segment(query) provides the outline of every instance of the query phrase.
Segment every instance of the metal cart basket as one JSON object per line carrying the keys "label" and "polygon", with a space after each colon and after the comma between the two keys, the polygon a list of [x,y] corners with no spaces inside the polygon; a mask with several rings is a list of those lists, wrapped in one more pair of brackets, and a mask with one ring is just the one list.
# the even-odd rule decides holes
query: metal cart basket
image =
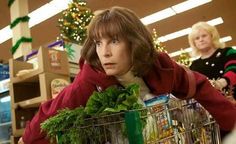
{"label": "metal cart basket", "polygon": [[84,125],[79,127],[79,128],[84,135],[88,135],[86,139],[81,138],[83,143],[96,144],[124,144],[128,143],[133,144],[197,144],[220,144],[219,128],[217,124],[214,120],[208,113],[200,104],[193,100],[184,101],[174,99],[164,103],[159,103],[139,110],[135,110],[119,113],[112,114],[96,117],[86,119]]}

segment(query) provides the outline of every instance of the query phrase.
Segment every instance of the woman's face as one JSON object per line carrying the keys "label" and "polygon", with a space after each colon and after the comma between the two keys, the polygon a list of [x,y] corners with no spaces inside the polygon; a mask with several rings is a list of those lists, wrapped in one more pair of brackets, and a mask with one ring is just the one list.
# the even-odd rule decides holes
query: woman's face
{"label": "woman's face", "polygon": [[96,51],[102,66],[105,71],[107,75],[112,76],[119,76],[124,74],[129,71],[132,65],[131,54],[131,50],[130,50],[128,42],[121,38],[115,38],[103,37],[95,42],[96,44]]}
{"label": "woman's face", "polygon": [[206,50],[211,48],[215,48],[213,46],[212,39],[211,35],[205,30],[204,29],[200,29],[196,35],[194,39],[195,46],[201,51],[202,50]]}

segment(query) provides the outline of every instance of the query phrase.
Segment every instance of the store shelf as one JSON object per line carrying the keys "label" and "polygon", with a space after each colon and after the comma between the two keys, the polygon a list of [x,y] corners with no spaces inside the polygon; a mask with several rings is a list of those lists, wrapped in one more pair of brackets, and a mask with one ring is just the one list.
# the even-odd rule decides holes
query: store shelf
{"label": "store shelf", "polygon": [[18,129],[13,132],[13,134],[15,137],[19,137],[23,135],[24,131],[24,127],[23,129]]}
{"label": "store shelf", "polygon": [[15,108],[19,107],[18,106],[23,108],[36,107],[40,105],[40,103],[48,100],[52,98],[51,89],[50,90],[51,85],[51,81],[58,78],[63,79],[69,82],[70,82],[69,76],[62,75],[50,73],[42,73],[36,76],[35,76],[33,81],[15,83],[11,83],[10,86],[10,90],[11,88],[10,94],[12,97],[12,106]]}
{"label": "store shelf", "polygon": [[11,118],[11,114],[9,90],[9,83],[10,79],[5,79],[0,81],[0,144],[10,144],[10,138],[12,126],[11,125],[12,123]]}
{"label": "store shelf", "polygon": [[38,107],[43,100],[43,98],[39,96],[40,97],[37,97],[23,101],[19,102],[14,104],[14,108],[19,108],[17,107],[24,108]]}
{"label": "store shelf", "polygon": [[0,144],[10,144],[12,142],[9,140],[3,140],[5,141],[0,141]]}
{"label": "store shelf", "polygon": [[34,107],[36,108],[24,108],[24,109],[22,108],[12,109],[12,125],[13,135],[14,137],[18,137],[22,135],[23,133],[26,122],[32,119],[33,116],[37,113],[38,109],[38,107]]}
{"label": "store shelf", "polygon": [[[11,99],[11,103],[12,131],[13,131],[12,144],[17,143],[19,137],[21,137],[24,131],[25,123],[33,118],[33,117],[37,112],[40,104],[48,100],[52,99],[56,90],[50,88],[56,85],[52,85],[53,81],[58,79],[70,82],[69,71],[69,66],[66,51],[60,51],[53,49],[44,48],[40,47],[37,54],[29,58],[28,61],[21,61],[13,59],[9,59],[10,77],[10,82],[9,86]],[[75,66],[72,67],[76,70]]]}
{"label": "store shelf", "polygon": [[13,144],[18,144],[18,142],[21,136],[15,137],[17,136],[11,136],[10,139],[10,143]]}
{"label": "store shelf", "polygon": [[70,77],[74,77],[78,74],[79,70],[79,67],[78,63],[69,62],[69,67]]}
{"label": "store shelf", "polygon": [[[28,62],[11,59],[9,60],[10,74],[10,78],[12,83],[17,82],[21,82],[33,77],[38,74],[45,72],[64,75],[69,75],[69,67],[68,62],[67,55],[65,51],[60,51],[53,49],[44,48],[40,47],[38,51],[37,56],[34,58],[38,59],[36,61],[38,62],[36,67],[34,67],[34,64]],[[18,76],[20,72],[22,75],[22,72],[27,74],[25,74],[20,76]]]}
{"label": "store shelf", "polygon": [[0,127],[7,126],[11,125],[13,123],[11,122],[7,122],[5,123],[0,123]]}
{"label": "store shelf", "polygon": [[38,75],[43,72],[41,71],[43,70],[36,70],[32,71],[28,73],[21,76],[11,78],[11,82],[14,83],[29,82],[36,81],[38,79]]}

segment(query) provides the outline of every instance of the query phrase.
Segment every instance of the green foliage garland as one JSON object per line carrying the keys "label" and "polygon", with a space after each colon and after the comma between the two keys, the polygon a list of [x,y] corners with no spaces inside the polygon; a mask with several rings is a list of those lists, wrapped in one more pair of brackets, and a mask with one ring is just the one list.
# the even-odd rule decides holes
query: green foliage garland
{"label": "green foliage garland", "polygon": [[15,44],[11,49],[11,53],[14,54],[20,45],[21,43],[26,42],[32,42],[32,38],[22,37],[15,43]]}
{"label": "green foliage garland", "polygon": [[14,2],[16,0],[8,0],[8,7],[12,7],[11,6]]}
{"label": "green foliage garland", "polygon": [[73,0],[73,2],[69,4],[69,7],[65,10],[62,12],[63,16],[62,18],[58,20],[59,26],[61,32],[60,37],[65,41],[67,41],[81,45],[83,43],[87,36],[86,31],[87,31],[87,27],[93,17],[93,13],[91,11],[87,6],[86,8],[86,4],[85,0]]}
{"label": "green foliage garland", "polygon": [[[14,45],[11,49],[11,53],[14,54],[22,42],[32,42],[32,38],[21,37]],[[26,16],[22,16],[24,17],[19,17],[13,21],[10,25],[10,27],[11,29],[15,27],[18,23],[22,22],[26,22],[29,21],[30,17]],[[15,1],[16,0],[8,0],[8,7],[11,7],[12,5]]]}
{"label": "green foliage garland", "polygon": [[19,17],[13,21],[10,25],[10,27],[11,29],[15,27],[18,23],[23,22],[28,22],[30,18],[29,16],[22,16],[24,17]]}
{"label": "green foliage garland", "polygon": [[69,58],[70,60],[71,58],[71,60],[75,58],[75,54],[74,56],[75,51],[76,50],[72,49],[72,44],[70,43],[65,43],[64,46],[66,50],[67,54]]}

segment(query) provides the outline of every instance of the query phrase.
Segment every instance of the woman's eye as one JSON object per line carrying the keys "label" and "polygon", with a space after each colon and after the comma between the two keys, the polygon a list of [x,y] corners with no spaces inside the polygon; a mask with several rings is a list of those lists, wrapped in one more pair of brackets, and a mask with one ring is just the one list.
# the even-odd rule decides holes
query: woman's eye
{"label": "woman's eye", "polygon": [[96,41],[95,43],[96,47],[100,47],[101,46],[101,42],[100,41]]}
{"label": "woman's eye", "polygon": [[195,40],[199,40],[199,37],[195,37]]}
{"label": "woman's eye", "polygon": [[116,44],[117,43],[120,41],[117,39],[112,39],[112,43]]}

